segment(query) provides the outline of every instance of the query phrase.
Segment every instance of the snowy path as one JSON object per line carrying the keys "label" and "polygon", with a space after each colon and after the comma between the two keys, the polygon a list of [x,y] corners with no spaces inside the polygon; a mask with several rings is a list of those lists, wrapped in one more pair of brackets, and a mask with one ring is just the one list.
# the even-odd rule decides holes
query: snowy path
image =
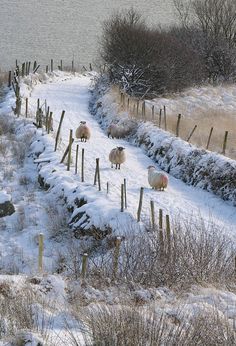
{"label": "snowy path", "polygon": [[[143,216],[148,218],[150,214],[150,199],[154,200],[156,210],[161,207],[165,212],[170,214],[172,218],[180,215],[181,220],[189,220],[191,216],[201,217],[208,222],[212,221],[219,226],[220,229],[226,229],[234,239],[236,235],[234,229],[236,222],[236,209],[231,205],[210,193],[194,187],[188,186],[181,181],[170,176],[169,186],[165,192],[154,191],[150,189],[147,179],[147,166],[153,163],[140,148],[135,147],[131,145],[124,140],[108,139],[106,135],[88,110],[88,104],[90,95],[88,89],[90,85],[91,81],[89,77],[75,77],[47,84],[41,84],[35,87],[31,96],[30,104],[36,104],[37,97],[42,101],[46,99],[48,104],[54,115],[54,127],[56,128],[59,121],[62,109],[66,111],[63,125],[61,149],[62,153],[68,143],[69,131],[71,129],[75,130],[81,120],[86,120],[91,129],[92,135],[89,143],[82,143],[75,140],[81,148],[85,148],[85,155],[86,159],[85,170],[85,181],[94,189],[93,184],[95,164],[95,158],[100,157],[101,178],[103,194],[107,202],[113,205],[115,209],[120,209],[120,186],[125,177],[127,181],[127,189],[128,211],[136,217],[137,211],[140,187],[145,187],[144,193]],[[110,150],[118,145],[126,147],[127,160],[120,170],[111,169],[108,157]],[[106,197],[106,183],[110,182],[110,193]],[[74,178],[80,181],[80,176]],[[104,210],[107,204],[104,203]]]}

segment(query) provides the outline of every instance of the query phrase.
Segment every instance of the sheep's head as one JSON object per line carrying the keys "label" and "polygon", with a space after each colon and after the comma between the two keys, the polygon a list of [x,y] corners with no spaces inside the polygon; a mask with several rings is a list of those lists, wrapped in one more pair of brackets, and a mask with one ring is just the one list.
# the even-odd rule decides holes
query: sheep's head
{"label": "sheep's head", "polygon": [[148,169],[155,169],[155,166],[151,165],[146,168]]}
{"label": "sheep's head", "polygon": [[84,124],[82,125],[86,124],[86,121],[80,121],[80,124]]}
{"label": "sheep's head", "polygon": [[122,152],[125,148],[123,147],[117,147],[118,150]]}

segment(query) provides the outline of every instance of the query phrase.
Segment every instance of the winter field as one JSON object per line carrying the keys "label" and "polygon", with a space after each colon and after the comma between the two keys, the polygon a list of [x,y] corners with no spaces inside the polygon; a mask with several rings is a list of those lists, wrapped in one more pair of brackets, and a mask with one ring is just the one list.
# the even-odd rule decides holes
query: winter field
{"label": "winter field", "polygon": [[[164,111],[164,105],[166,108],[166,124],[167,130],[174,134],[176,133],[176,127],[178,114],[181,114],[180,128],[179,135],[182,139],[186,140],[190,135],[195,126],[197,126],[190,140],[191,143],[201,148],[206,148],[210,132],[213,126],[213,129],[208,149],[214,152],[222,153],[225,131],[228,131],[227,143],[225,155],[236,160],[236,141],[234,136],[236,129],[235,106],[236,95],[235,87],[231,85],[225,86],[204,86],[197,88],[191,88],[176,94],[172,94],[146,101],[146,119],[155,123],[163,129],[165,128]],[[143,119],[142,113],[141,104],[140,102],[138,114],[137,113],[137,100],[130,98],[128,107],[128,96],[126,95],[125,101],[121,103],[119,91],[113,87],[112,92],[113,97],[120,106],[120,111],[127,110],[131,118]],[[155,114],[152,116],[152,106],[155,106]],[[160,117],[160,109],[161,111],[161,120]]]}
{"label": "winter field", "polygon": [[[177,170],[169,170],[169,184],[165,192],[152,190],[147,182],[147,167],[152,164],[161,169],[137,140],[146,129],[154,136],[163,136],[152,123],[138,124],[137,136],[121,139],[107,138],[106,128],[110,121],[120,117],[123,124],[130,121],[127,112],[119,112],[119,107],[110,94],[98,90],[91,95],[96,74],[88,73],[84,75],[56,72],[52,74],[30,75],[21,80],[20,91],[23,100],[22,114],[18,119],[13,115],[12,108],[16,104],[13,90],[9,91],[0,109],[1,142],[0,203],[10,199],[15,207],[15,214],[0,218],[0,267],[1,325],[0,344],[7,345],[32,345],[104,345],[133,345],[134,337],[137,345],[161,345],[165,334],[166,345],[173,345],[178,335],[179,344],[195,345],[200,340],[207,340],[216,345],[221,344],[229,345],[236,341],[235,330],[236,306],[234,258],[236,214],[232,196],[225,200],[200,186],[190,186],[175,177]],[[59,163],[69,143],[69,132],[73,129],[73,137],[80,121],[86,121],[91,130],[91,139],[85,143],[75,139],[72,148],[72,158],[69,172],[65,163]],[[45,130],[34,126],[38,98],[41,106],[46,102],[53,114],[53,130],[48,135]],[[158,217],[159,209],[170,216],[171,232],[171,244],[165,233],[163,249],[159,238]],[[109,152],[116,146],[125,146],[126,160],[119,170],[112,169],[108,160]],[[38,233],[44,233],[43,273],[38,271]],[[127,186],[127,208],[121,213],[121,186],[125,178]],[[101,192],[94,183],[96,157],[100,159]],[[88,253],[87,279],[81,277],[82,256],[84,252]],[[58,149],[54,152],[55,138],[63,109],[65,113],[60,134]],[[141,222],[137,222],[140,187],[144,188]],[[150,222],[150,201],[154,202],[156,226],[151,231]],[[232,86],[232,102],[227,98],[225,108],[235,111],[234,91]],[[188,99],[189,109],[194,109],[198,95],[194,99],[192,90]],[[82,148],[85,156],[84,182],[81,181],[81,164]],[[116,257],[115,237],[121,237],[120,257]],[[79,145],[78,173],[75,175],[75,163],[76,145]],[[233,161],[218,155],[219,165],[223,162],[234,165]],[[29,115],[25,119],[24,108],[26,97],[29,102]],[[207,321],[211,321],[208,328],[199,337],[199,331]],[[181,151],[184,145],[180,139],[176,146]],[[114,260],[118,261],[116,274],[114,279]],[[163,233],[166,228],[164,217]],[[150,335],[144,335],[148,328]],[[171,99],[167,109],[171,109]],[[122,321],[126,323],[121,329]],[[191,111],[186,116],[191,117]]]}

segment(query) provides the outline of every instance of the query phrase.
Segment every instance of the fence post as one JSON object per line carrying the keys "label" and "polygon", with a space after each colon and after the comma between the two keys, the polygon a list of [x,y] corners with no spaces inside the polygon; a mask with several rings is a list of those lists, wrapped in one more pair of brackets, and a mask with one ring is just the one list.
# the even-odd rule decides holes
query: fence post
{"label": "fence post", "polygon": [[126,178],[124,178],[124,197],[125,209],[127,209],[127,189]]}
{"label": "fence post", "polygon": [[179,137],[179,131],[181,116],[181,114],[178,114],[178,116],[176,128],[176,136]]}
{"label": "fence post", "polygon": [[120,249],[121,241],[121,237],[116,237],[115,246],[114,254],[113,271],[113,279],[116,279],[118,270],[119,259]]}
{"label": "fence post", "polygon": [[187,139],[187,142],[189,142],[191,138],[197,127],[197,125],[195,125],[193,129]]}
{"label": "fence post", "polygon": [[27,119],[28,113],[28,98],[26,98],[26,101],[25,108],[26,106],[25,111],[25,115]]}
{"label": "fence post", "polygon": [[210,143],[211,138],[213,130],[213,127],[211,127],[208,139],[206,147],[206,150],[208,150]]}
{"label": "fence post", "polygon": [[159,233],[160,245],[161,253],[163,252],[164,248],[164,244],[163,229],[163,213],[162,209],[159,209]]}
{"label": "fence post", "polygon": [[60,59],[60,69],[62,72],[63,68],[62,59],[61,61]]}
{"label": "fence post", "polygon": [[124,184],[121,184],[121,212],[124,212]]}
{"label": "fence post", "polygon": [[137,221],[140,222],[141,215],[142,205],[143,197],[144,189],[142,186],[140,189],[140,194],[139,203],[137,215]]}
{"label": "fence post", "polygon": [[96,166],[94,180],[94,184],[95,186],[98,178],[98,183],[99,191],[101,191],[101,187],[100,174],[99,158],[96,158]]}
{"label": "fence post", "polygon": [[58,142],[61,128],[65,113],[65,112],[63,109],[61,116],[58,129],[57,132],[55,142],[55,146],[54,151],[58,150],[57,149]]}
{"label": "fence post", "polygon": [[107,195],[109,192],[109,182],[107,182]]}
{"label": "fence post", "polygon": [[153,104],[151,109],[152,115],[152,122],[154,122],[154,119],[155,107]]}
{"label": "fence post", "polygon": [[51,59],[51,72],[53,72],[53,59]]}
{"label": "fence post", "polygon": [[166,215],[166,231],[168,246],[168,251],[172,250],[171,249],[171,235],[170,224],[169,215]]}
{"label": "fence post", "polygon": [[44,249],[43,244],[43,240],[44,236],[43,233],[40,233],[38,237],[38,250],[39,248],[38,255],[38,271],[41,272],[43,271],[43,251]]}
{"label": "fence post", "polygon": [[227,145],[228,131],[225,131],[224,142],[223,143],[223,147],[222,154],[225,155],[226,147]]}
{"label": "fence post", "polygon": [[11,88],[11,76],[12,72],[10,71],[9,70],[8,83],[8,88]]}
{"label": "fence post", "polygon": [[79,146],[77,143],[76,148],[76,154],[75,169],[75,174],[77,174],[78,170],[78,158]]}
{"label": "fence post", "polygon": [[[49,134],[52,129],[52,118],[53,112],[51,112],[49,113],[48,126],[47,133]],[[48,106],[48,110],[49,112],[49,108]]]}
{"label": "fence post", "polygon": [[87,265],[88,255],[87,253],[83,253],[82,262],[82,266],[81,275],[83,280],[85,279],[87,272]]}
{"label": "fence post", "polygon": [[71,158],[71,154],[72,142],[73,131],[74,130],[70,129],[69,141],[68,156],[67,167],[67,171],[70,171]]}
{"label": "fence post", "polygon": [[81,163],[81,181],[84,182],[84,148],[82,148]]}
{"label": "fence post", "polygon": [[151,226],[154,231],[155,228],[155,214],[154,205],[154,201],[152,200],[150,201],[151,215]]}
{"label": "fence post", "polygon": [[164,114],[164,128],[166,132],[167,129],[167,122],[166,111],[166,107],[165,104],[163,108]]}
{"label": "fence post", "polygon": [[162,109],[160,109],[159,116],[159,123],[158,127],[161,128],[162,112]]}
{"label": "fence post", "polygon": [[139,111],[139,100],[137,100],[136,113],[137,118],[138,117]]}

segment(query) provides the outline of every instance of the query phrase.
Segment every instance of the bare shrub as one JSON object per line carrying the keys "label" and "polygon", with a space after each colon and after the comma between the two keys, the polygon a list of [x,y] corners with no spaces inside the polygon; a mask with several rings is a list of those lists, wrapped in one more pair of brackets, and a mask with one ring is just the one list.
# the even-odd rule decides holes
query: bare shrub
{"label": "bare shrub", "polygon": [[[234,250],[229,239],[223,236],[216,230],[214,225],[207,226],[203,221],[199,222],[192,220],[184,225],[178,223],[172,224],[172,234],[169,242],[164,228],[162,233],[157,229],[153,232],[138,235],[126,234],[126,240],[122,242],[119,263],[119,269],[116,279],[120,282],[132,283],[137,283],[147,287],[153,286],[158,287],[163,285],[176,289],[186,289],[194,284],[212,284],[222,286],[234,283]],[[113,279],[113,250],[109,254],[101,255],[97,258],[90,258],[90,268],[88,276],[88,282],[96,277]]]}
{"label": "bare shrub", "polygon": [[21,175],[19,178],[19,183],[20,185],[24,185],[26,186],[32,183],[32,179],[29,177],[25,175]]}
{"label": "bare shrub", "polygon": [[[90,308],[85,311],[80,311],[77,316],[82,320],[85,326],[82,330],[86,345],[93,345],[122,346],[131,345],[150,346],[163,345],[168,346],[187,345],[191,346],[200,345],[233,345],[236,341],[236,334],[230,321],[220,316],[217,310],[210,311],[204,310],[190,319],[184,311],[180,311],[184,318],[181,320],[177,319],[173,320],[167,313],[163,312],[163,314],[153,313],[150,308],[127,307],[113,307],[105,305],[97,305],[94,309]],[[72,345],[78,345],[80,344],[72,332]]]}
{"label": "bare shrub", "polygon": [[62,241],[63,237],[64,239],[69,230],[68,222],[69,218],[69,213],[66,211],[64,205],[63,207],[59,201],[58,200],[56,203],[52,203],[54,202],[48,200],[46,206],[46,211],[48,215],[48,228],[51,237],[58,241]]}

